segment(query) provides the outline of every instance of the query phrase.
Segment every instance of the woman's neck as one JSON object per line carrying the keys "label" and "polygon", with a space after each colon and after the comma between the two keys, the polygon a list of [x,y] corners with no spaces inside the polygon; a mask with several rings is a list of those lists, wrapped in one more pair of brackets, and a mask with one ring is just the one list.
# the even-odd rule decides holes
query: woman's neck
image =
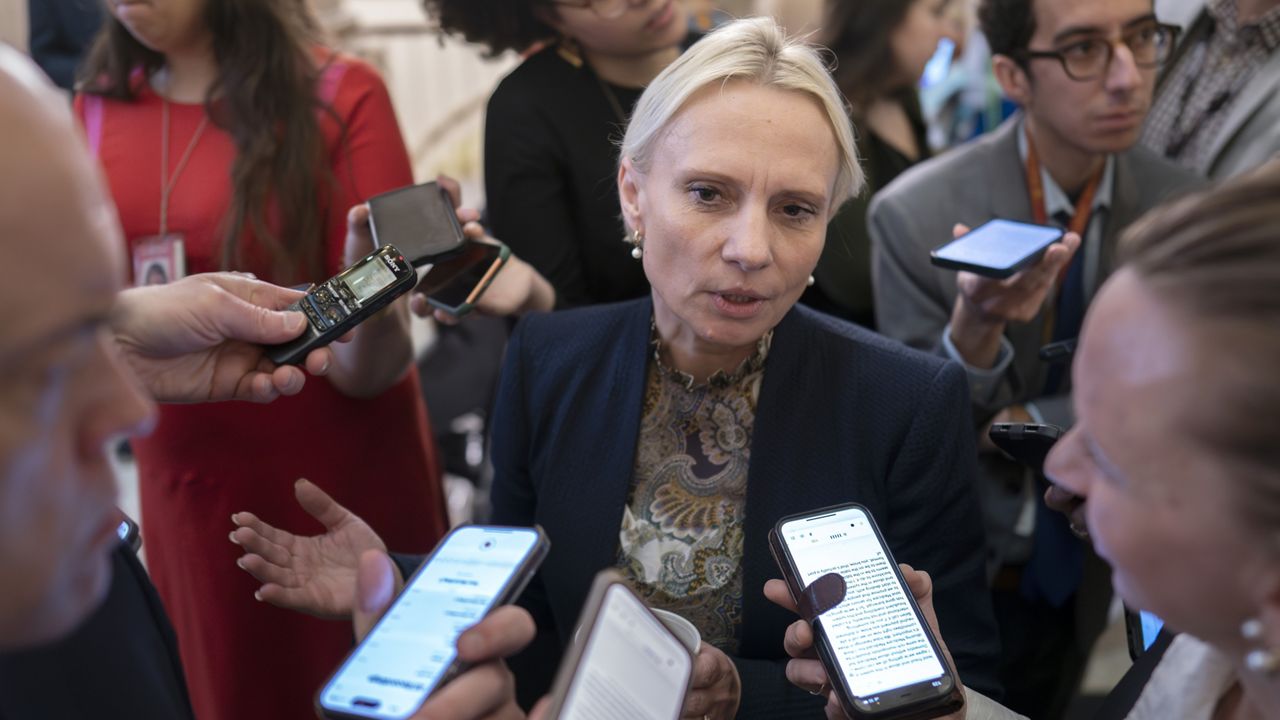
{"label": "woman's neck", "polygon": [[156,90],[169,100],[182,103],[199,103],[204,101],[217,78],[218,68],[211,47],[198,50],[166,53],[164,67],[152,81]]}
{"label": "woman's neck", "polygon": [[1244,692],[1239,693],[1237,701],[1229,704],[1235,706],[1219,708],[1227,712],[1214,716],[1220,720],[1273,720],[1280,716],[1280,677],[1273,676],[1269,677],[1242,667],[1238,667],[1239,688]]}
{"label": "woman's neck", "polygon": [[612,55],[584,49],[582,54],[598,77],[614,85],[632,88],[642,88],[647,86],[658,74],[675,60],[680,54],[680,47],[670,47],[639,55]]}
{"label": "woman's neck", "polygon": [[690,327],[663,308],[660,303],[655,303],[654,320],[661,346],[660,352],[663,362],[676,370],[688,374],[699,384],[705,383],[719,370],[731,375],[740,365],[756,351],[756,342],[744,347],[730,347],[708,343],[696,334]]}

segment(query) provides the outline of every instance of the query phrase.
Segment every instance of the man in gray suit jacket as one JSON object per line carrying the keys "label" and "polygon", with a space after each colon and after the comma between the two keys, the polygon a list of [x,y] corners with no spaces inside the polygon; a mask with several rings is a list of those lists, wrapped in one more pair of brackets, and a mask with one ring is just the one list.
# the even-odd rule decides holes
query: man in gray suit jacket
{"label": "man in gray suit jacket", "polygon": [[1280,152],[1280,0],[1156,0],[1158,17],[1184,29],[1175,53],[1158,80],[1156,100],[1142,136],[1142,145],[1210,178],[1221,179],[1252,169]]}
{"label": "man in gray suit jacket", "polygon": [[[979,490],[987,523],[995,602],[1005,648],[1003,679],[1011,707],[1035,718],[1056,716],[1073,693],[1090,647],[1103,626],[1110,590],[1106,570],[1070,535],[1062,519],[1043,509],[1039,489],[1025,470],[994,452],[984,432],[991,421],[1045,422],[1064,427],[1072,425],[1069,373],[1041,362],[1037,350],[1049,340],[1075,338],[1086,303],[1113,268],[1114,246],[1123,228],[1166,198],[1197,185],[1195,176],[1135,145],[1152,96],[1157,68],[1170,56],[1174,32],[1157,22],[1150,0],[981,0],[979,15],[992,51],[996,78],[1023,111],[989,136],[910,169],[880,193],[870,208],[876,318],[881,331],[910,345],[953,358],[967,368],[980,443],[985,441]],[[931,266],[929,250],[951,239],[954,223],[975,226],[995,218],[1055,224],[1075,230],[1033,266],[1004,282]]]}

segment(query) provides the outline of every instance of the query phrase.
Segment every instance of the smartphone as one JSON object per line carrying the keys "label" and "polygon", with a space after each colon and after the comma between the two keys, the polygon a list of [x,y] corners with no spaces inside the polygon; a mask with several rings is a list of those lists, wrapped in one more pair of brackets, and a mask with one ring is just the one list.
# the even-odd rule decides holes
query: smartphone
{"label": "smartphone", "polygon": [[1062,435],[1064,430],[1054,425],[1030,423],[993,423],[988,432],[989,437],[995,445],[1015,460],[1031,468],[1037,473],[1042,474],[1047,456],[1053,446]]}
{"label": "smartphone", "polygon": [[655,616],[616,570],[607,569],[597,575],[579,620],[572,644],[557,673],[546,718],[553,720],[598,720],[602,718],[621,717],[618,708],[625,708],[625,716],[633,720],[675,720],[679,718],[693,670],[693,658],[684,644]]}
{"label": "smartphone", "polygon": [[1060,228],[997,219],[986,223],[958,238],[931,251],[931,261],[935,266],[972,272],[984,276],[1003,279],[1011,276],[1020,270],[1037,262],[1048,248],[1064,236]]}
{"label": "smartphone", "polygon": [[1125,605],[1125,614],[1126,632],[1131,659],[1136,660],[1154,644],[1164,625],[1164,621],[1154,614],[1146,611],[1136,611]]}
{"label": "smartphone", "polygon": [[436,690],[465,668],[456,659],[456,640],[461,633],[481,620],[493,608],[516,600],[549,550],[549,542],[540,527],[461,526],[449,533],[408,581],[400,594],[360,644],[351,652],[317,694],[316,703],[321,714],[327,718],[391,720],[408,717]]}
{"label": "smartphone", "polygon": [[414,267],[419,267],[461,250],[465,239],[452,200],[446,191],[434,181],[390,191],[376,196],[366,201],[370,211],[370,225],[376,246],[391,245],[401,249]]}
{"label": "smartphone", "polygon": [[416,289],[426,295],[429,304],[454,316],[459,317],[471,311],[497,274],[509,259],[510,251],[504,244],[494,241],[468,239],[460,252],[434,263]]}
{"label": "smartphone", "polygon": [[388,245],[380,248],[332,278],[310,289],[306,296],[289,306],[288,310],[305,312],[309,325],[298,338],[288,342],[267,347],[266,356],[277,365],[302,363],[311,351],[329,344],[414,287],[417,279],[415,270],[396,247]]}
{"label": "smartphone", "polygon": [[117,533],[121,542],[129,546],[135,553],[139,551],[142,543],[139,525],[121,511],[121,521],[117,528]]}
{"label": "smartphone", "polygon": [[956,712],[964,703],[955,678],[870,513],[860,504],[845,504],[780,519],[770,534],[770,547],[794,598],[799,598],[804,587],[828,572],[839,572],[846,581],[847,592],[844,601],[814,620],[815,647],[841,704],[851,718],[906,719],[919,720]]}

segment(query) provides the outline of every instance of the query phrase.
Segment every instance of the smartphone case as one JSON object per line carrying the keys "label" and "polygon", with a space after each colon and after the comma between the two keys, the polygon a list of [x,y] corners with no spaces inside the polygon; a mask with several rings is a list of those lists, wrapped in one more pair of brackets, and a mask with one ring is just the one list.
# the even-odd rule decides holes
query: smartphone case
{"label": "smartphone case", "polygon": [[[813,626],[816,651],[829,677],[840,677],[838,665],[820,630],[820,615],[843,602],[847,588],[843,577],[836,573],[829,573],[818,578],[806,588],[802,586],[792,567],[777,528],[797,516],[783,517],[768,533],[768,542],[770,550],[804,619]],[[847,715],[855,720],[928,720],[957,712],[964,706],[964,697],[959,682],[954,684],[952,693],[938,703],[923,707],[872,713],[859,711],[843,682],[832,682],[831,685]],[[850,504],[812,511],[804,516],[820,513],[824,510],[845,509]],[[957,681],[959,677],[954,667],[948,664],[948,668]],[[915,606],[913,597],[910,602]],[[898,568],[893,564],[896,573]]]}
{"label": "smartphone case", "polygon": [[445,190],[434,181],[405,187],[379,194],[366,201],[370,211],[370,227],[377,246],[394,244],[401,249],[414,267],[436,262],[459,251],[464,243],[464,235],[451,199]]}
{"label": "smartphone case", "polygon": [[506,264],[510,257],[510,248],[504,244],[499,242],[500,250],[499,255],[480,283],[477,284],[469,294],[467,300],[459,305],[453,306],[441,302],[428,295],[427,300],[428,304],[455,317],[462,317],[474,309],[479,299],[489,287],[496,276]]}

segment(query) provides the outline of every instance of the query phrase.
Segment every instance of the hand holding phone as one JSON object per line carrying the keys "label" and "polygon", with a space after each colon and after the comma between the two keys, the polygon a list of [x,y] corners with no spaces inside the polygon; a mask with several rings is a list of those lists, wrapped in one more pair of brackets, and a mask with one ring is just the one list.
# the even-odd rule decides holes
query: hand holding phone
{"label": "hand holding phone", "polygon": [[812,582],[833,571],[845,577],[846,598],[812,623],[817,654],[833,692],[844,709],[852,718],[882,718],[922,720],[955,712],[964,705],[959,682],[867,509],[857,504],[847,504],[782,518],[770,534],[770,546],[795,602]]}
{"label": "hand holding phone", "polygon": [[426,698],[466,668],[458,659],[456,644],[460,634],[496,607],[516,599],[547,553],[550,544],[539,528],[511,528],[491,526],[462,526],[446,536],[417,571],[394,602],[320,690],[315,701],[324,717],[369,720],[400,720],[414,713]]}
{"label": "hand holding phone", "polygon": [[434,263],[417,286],[417,291],[426,295],[428,304],[432,307],[454,317],[461,317],[473,309],[510,257],[510,250],[502,243],[490,240],[478,240],[467,238],[459,251]]}
{"label": "hand holding phone", "polygon": [[679,718],[693,670],[693,658],[689,650],[630,589],[617,571],[608,568],[597,575],[581,615],[570,647],[557,673],[547,711],[543,720],[594,720],[618,716],[616,707],[626,707],[628,718],[636,720],[675,720]]}

